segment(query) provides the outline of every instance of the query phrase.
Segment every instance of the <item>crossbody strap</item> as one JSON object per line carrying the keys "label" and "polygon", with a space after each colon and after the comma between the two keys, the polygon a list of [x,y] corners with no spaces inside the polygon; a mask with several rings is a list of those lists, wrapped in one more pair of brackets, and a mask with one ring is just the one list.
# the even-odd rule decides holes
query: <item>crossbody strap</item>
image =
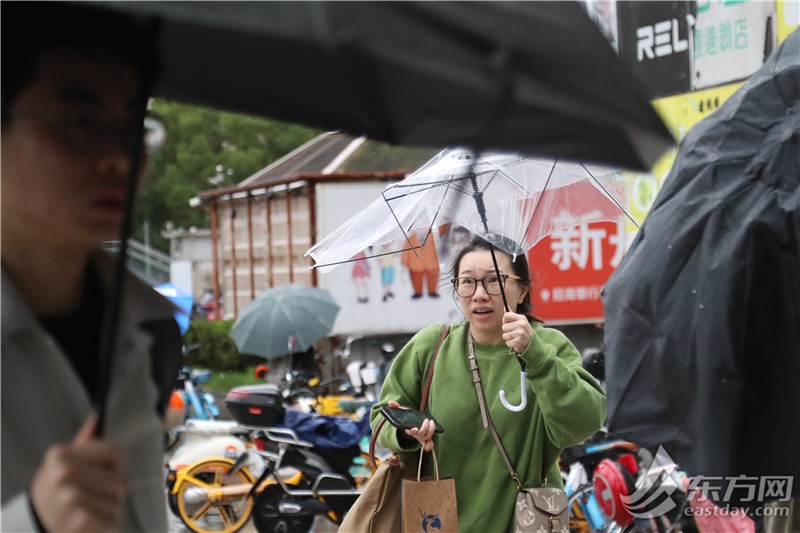
{"label": "crossbody strap", "polygon": [[481,411],[484,427],[489,429],[494,439],[512,479],[517,486],[518,490],[522,490],[522,486],[518,476],[510,461],[492,422],[487,404],[482,389],[477,362],[475,355],[473,341],[471,333],[467,332],[470,365]]}
{"label": "crossbody strap", "polygon": [[[434,351],[426,373],[426,380],[422,392],[419,410],[423,411],[426,409],[434,371],[434,365],[441,347],[450,330],[450,324],[444,324],[441,334]],[[369,449],[370,462],[373,467],[377,467],[374,452],[377,436],[380,431],[387,421],[384,417],[379,424],[373,433],[370,440]]]}

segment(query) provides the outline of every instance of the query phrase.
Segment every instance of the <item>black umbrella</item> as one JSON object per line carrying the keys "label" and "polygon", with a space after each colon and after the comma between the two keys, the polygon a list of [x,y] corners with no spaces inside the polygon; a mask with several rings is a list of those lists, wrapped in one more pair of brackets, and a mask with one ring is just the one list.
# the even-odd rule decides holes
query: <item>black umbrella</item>
{"label": "black umbrella", "polygon": [[637,80],[577,2],[163,2],[102,2],[113,8],[158,18],[160,27],[160,53],[164,68],[155,96],[350,132],[388,143],[436,147],[457,146],[514,151],[599,162],[627,168],[648,169],[673,141]]}
{"label": "black umbrella", "polygon": [[730,477],[711,483],[734,488],[723,503],[752,506],[754,502],[789,495],[760,490],[764,477],[731,485],[731,476],[778,476],[785,480],[794,475],[793,496],[800,495],[800,353],[800,34],[796,30],[725,104],[686,134],[670,176],[624,259],[607,284],[604,293],[609,429],[615,436],[653,446],[660,444],[691,475]]}
{"label": "black umbrella", "polygon": [[[116,1],[89,3],[145,17],[158,35],[161,75],[153,94],[160,97],[366,135],[374,139],[407,145],[454,146],[515,151],[610,164],[621,167],[648,169],[673,140],[651,105],[644,90],[577,2],[137,2]],[[104,332],[103,354],[113,349],[119,296],[115,288],[109,308],[109,329]],[[103,412],[108,369],[100,370],[98,409]],[[120,237],[125,243],[127,228]]]}

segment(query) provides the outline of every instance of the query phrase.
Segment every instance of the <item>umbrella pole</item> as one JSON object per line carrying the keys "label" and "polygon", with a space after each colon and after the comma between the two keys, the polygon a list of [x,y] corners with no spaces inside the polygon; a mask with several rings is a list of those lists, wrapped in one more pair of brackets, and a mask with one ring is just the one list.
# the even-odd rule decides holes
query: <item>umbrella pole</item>
{"label": "umbrella pole", "polygon": [[510,310],[504,290],[505,288],[505,284],[500,274],[499,268],[496,257],[493,244],[489,243],[490,245],[490,252],[495,270],[498,277],[498,280],[501,286],[501,295],[503,300],[505,311],[509,312]]}
{"label": "umbrella pole", "polygon": [[[500,122],[513,96],[513,72],[511,68],[512,52],[510,48],[505,47],[496,50],[488,66],[493,70],[498,79],[497,92],[496,98],[492,107],[489,111],[485,125],[484,138],[489,139],[494,129]],[[472,187],[477,209],[488,237],[489,231],[485,205],[482,192],[479,190],[474,170],[478,157],[482,151],[482,147],[478,146],[473,151],[473,156],[468,173]],[[501,285],[501,294],[505,311],[509,312],[510,310],[504,290],[505,286],[500,274],[493,245],[490,241],[490,252],[495,270]]]}
{"label": "umbrella pole", "polygon": [[[527,405],[526,380],[526,364],[519,353],[514,352],[520,365],[520,386],[521,396],[519,405],[514,405],[507,401],[504,390],[501,390],[499,394],[501,403],[507,410],[514,412],[521,412]],[[479,214],[487,236],[489,235],[488,223],[483,195],[477,185],[477,180],[473,170],[477,158],[473,158],[473,161],[469,170],[470,181],[473,188],[473,194]],[[493,244],[489,241],[489,249],[495,271],[501,287],[501,296],[503,300],[505,311],[509,313],[510,309],[505,293],[505,285],[500,273]]]}
{"label": "umbrella pole", "polygon": [[[97,389],[93,403],[99,419],[95,429],[95,436],[102,437],[105,431],[108,398],[113,372],[113,360],[121,311],[128,249],[128,242],[131,232],[134,205],[138,186],[140,165],[146,164],[142,140],[144,133],[144,121],[150,92],[154,82],[155,73],[153,68],[141,73],[141,101],[137,101],[139,116],[137,122],[137,133],[131,144],[131,162],[123,207],[123,217],[120,230],[120,244],[113,270],[110,289],[106,297],[106,311],[102,325],[98,363]],[[150,33],[152,50],[147,51],[151,57],[155,57],[159,32],[158,20],[150,19],[146,30]]]}
{"label": "umbrella pole", "polygon": [[[488,237],[489,231],[485,205],[482,192],[478,188],[476,176],[473,170],[477,157],[474,157],[469,170],[469,177],[473,190],[473,195],[479,215],[485,231]],[[493,245],[489,241],[489,246],[494,268],[501,286],[501,294],[505,311],[509,312],[510,310],[504,290],[504,284],[499,269]]]}

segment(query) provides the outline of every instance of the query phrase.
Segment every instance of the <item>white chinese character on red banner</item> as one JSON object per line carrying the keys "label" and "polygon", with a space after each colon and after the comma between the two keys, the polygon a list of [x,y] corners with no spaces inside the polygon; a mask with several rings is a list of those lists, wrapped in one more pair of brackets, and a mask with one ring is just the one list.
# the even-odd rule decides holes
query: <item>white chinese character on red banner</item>
{"label": "white chinese character on red banner", "polygon": [[608,264],[614,268],[616,268],[620,263],[626,250],[626,239],[625,226],[622,220],[618,220],[617,225],[617,230],[615,234],[609,236],[608,241],[612,246],[615,246],[614,254]]}
{"label": "white chinese character on red banner", "polygon": [[551,236],[551,249],[553,253],[550,261],[563,271],[570,269],[573,262],[581,269],[586,269],[590,255],[592,257],[592,270],[601,270],[603,266],[602,241],[606,236],[606,230],[589,228],[588,224],[583,224],[579,226],[554,232]]}

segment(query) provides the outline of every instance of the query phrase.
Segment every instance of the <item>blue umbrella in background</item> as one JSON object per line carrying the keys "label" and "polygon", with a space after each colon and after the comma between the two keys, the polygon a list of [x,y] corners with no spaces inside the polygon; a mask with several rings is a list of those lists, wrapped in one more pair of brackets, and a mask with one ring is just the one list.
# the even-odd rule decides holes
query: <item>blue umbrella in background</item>
{"label": "blue umbrella in background", "polygon": [[157,291],[167,298],[180,309],[175,315],[175,319],[179,326],[182,336],[188,330],[191,312],[193,308],[194,300],[193,296],[174,284],[168,282],[154,287]]}

